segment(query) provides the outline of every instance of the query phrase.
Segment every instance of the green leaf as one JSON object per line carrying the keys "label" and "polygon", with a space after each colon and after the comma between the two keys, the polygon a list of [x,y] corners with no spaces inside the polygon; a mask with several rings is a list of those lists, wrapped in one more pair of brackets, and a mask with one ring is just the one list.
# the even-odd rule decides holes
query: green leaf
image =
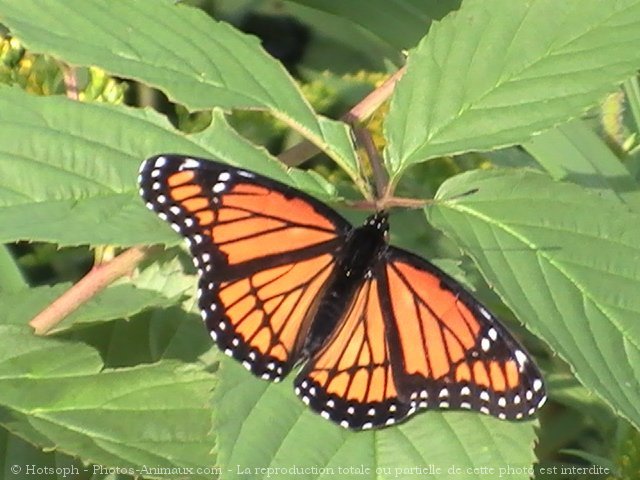
{"label": "green leaf", "polygon": [[98,66],[115,75],[138,80],[162,90],[170,99],[191,109],[232,108],[267,110],[325,151],[353,178],[358,177],[358,164],[346,124],[316,115],[282,65],[264,52],[257,38],[243,34],[225,23],[215,21],[201,10],[168,0],[155,0],[151,9],[146,0],[109,3],[108,9],[102,0],[50,0],[44,8],[40,0],[0,0],[0,21],[32,51],[54,55],[74,64]]}
{"label": "green leaf", "polygon": [[637,183],[626,168],[600,137],[581,120],[576,120],[536,136],[522,146],[556,179],[569,181],[598,191],[602,196],[624,202],[633,207],[640,207],[640,191]]}
{"label": "green leaf", "polygon": [[[303,76],[305,80],[309,80],[310,74],[328,71],[338,74],[346,74],[360,70],[373,71],[387,71],[389,63],[397,63],[403,60],[397,50],[387,45],[367,31],[360,28],[347,18],[333,15],[322,10],[313,9],[296,2],[289,2],[278,9],[278,14],[289,15],[293,17],[312,32],[311,39],[305,47],[304,54],[300,62],[296,67]],[[310,97],[306,96],[312,105],[321,112],[317,105]]]}
{"label": "green leaf", "polygon": [[[134,307],[121,316],[126,319],[120,319],[113,314],[120,311],[118,295],[111,295],[108,302],[101,292],[97,297],[104,308],[98,309],[83,305],[73,315],[81,315],[92,322],[70,324],[81,328],[64,328],[69,320],[64,320],[59,329],[58,337],[89,344],[98,350],[106,366],[111,368],[157,362],[163,359],[174,359],[186,363],[203,361],[208,365],[212,364],[213,345],[199,314],[194,313],[196,283],[195,274],[186,273],[194,269],[188,254],[182,254],[178,248],[172,248],[158,256],[154,255],[146,259],[138,273],[128,282],[117,286],[137,287],[133,292],[143,291],[148,303],[130,301]],[[88,317],[90,313],[96,316]]]}
{"label": "green leaf", "polygon": [[281,162],[273,157],[263,148],[255,146],[239,135],[226,121],[223,114],[218,110],[213,113],[211,126],[200,133],[189,136],[197,144],[207,149],[213,157],[235,166],[246,168],[257,172],[281,182],[290,184],[313,195],[326,201],[335,201],[337,197],[335,186],[312,171],[306,172],[298,169],[285,167]]}
{"label": "green leaf", "polygon": [[138,272],[131,280],[132,284],[141,289],[152,290],[167,298],[176,298],[185,295],[194,296],[196,288],[195,268],[189,255],[178,247],[174,247],[164,251],[160,254],[156,253],[147,256]]}
{"label": "green leaf", "polygon": [[[321,0],[288,0],[288,3],[299,4],[317,10],[328,13],[336,17],[349,20],[352,28],[361,28],[397,50],[412,48],[428,30],[431,20],[436,13],[436,8],[432,2],[408,2],[404,0],[371,0],[367,2],[365,13],[361,4],[350,2],[328,2]],[[448,4],[452,7],[458,2],[448,0]]]}
{"label": "green leaf", "polygon": [[626,96],[631,116],[633,120],[633,131],[638,132],[640,129],[640,83],[637,77],[632,77],[625,82],[624,89]]}
{"label": "green leaf", "polygon": [[20,290],[27,287],[26,281],[10,250],[7,246],[0,246],[0,296],[3,292]]}
{"label": "green leaf", "polygon": [[71,283],[62,283],[52,286],[45,286],[21,289],[17,291],[10,291],[8,292],[0,291],[0,310],[3,314],[0,318],[0,324],[9,325],[25,325],[38,313],[70,287]]}
{"label": "green leaf", "polygon": [[105,244],[125,246],[156,242],[176,243],[178,236],[146,209],[138,194],[136,179],[139,165],[146,157],[163,152],[177,152],[225,161],[235,165],[242,165],[316,195],[327,197],[332,189],[328,182],[320,182],[317,176],[294,170],[288,173],[286,168],[263,149],[251,145],[228,126],[220,113],[216,114],[210,127],[200,134],[187,136],[175,130],[166,119],[153,111],[101,104],[84,104],[61,97],[34,97],[16,89],[0,88],[0,128],[3,134],[0,168],[2,179],[0,190],[0,242],[35,240],[55,242],[60,245]]}
{"label": "green leaf", "polygon": [[[209,398],[215,378],[196,365],[185,366],[176,362],[165,361],[131,368],[105,369],[96,351],[85,345],[35,337],[25,328],[0,325],[0,424],[26,440],[42,447],[82,457],[85,461],[110,466],[136,469],[139,475],[151,478],[184,478],[184,473],[169,475],[139,473],[142,465],[171,469],[213,466],[214,458],[210,453],[214,446]],[[195,474],[189,478],[211,478]]]}
{"label": "green leaf", "polygon": [[3,454],[0,458],[0,476],[5,479],[18,480],[29,480],[35,478],[39,480],[68,480],[72,478],[76,480],[132,480],[133,477],[122,475],[115,476],[109,475],[107,467],[90,465],[83,465],[81,461],[56,452],[42,452],[27,442],[0,427],[0,450]]}
{"label": "green leaf", "polygon": [[[534,458],[532,448],[535,439],[534,422],[506,422],[471,412],[426,413],[420,414],[401,425],[377,431],[353,432],[344,429],[311,412],[293,393],[292,376],[281,385],[258,381],[235,362],[225,358],[219,373],[220,383],[215,393],[219,461],[226,478],[294,478],[305,479],[360,478],[390,479],[431,476],[437,478],[484,479],[488,477],[471,469],[479,467],[492,468],[497,479],[498,469],[511,465],[521,468],[521,472],[508,476],[513,479],[529,479]],[[293,474],[287,469],[279,475],[268,469],[283,468],[288,469],[294,466],[299,469]],[[417,467],[425,471],[409,473],[410,469]],[[453,475],[448,470],[453,467],[461,469]],[[250,473],[242,471],[241,467],[250,467]]]}
{"label": "green leaf", "polygon": [[[138,288],[128,282],[108,287],[97,294],[72,313],[56,326],[56,331],[64,330],[78,323],[91,323],[129,317],[148,307],[169,305],[175,303],[175,299],[170,299],[160,294],[156,291]],[[4,324],[25,325],[39,312],[70,288],[71,283],[61,283],[56,285],[22,289],[17,291],[0,292],[0,308],[3,313],[0,322]]]}
{"label": "green leaf", "polygon": [[[476,262],[488,282],[530,330],[543,338],[559,355],[570,363],[577,377],[586,387],[600,395],[613,409],[636,425],[640,426],[640,325],[637,320],[640,313],[640,298],[637,293],[640,288],[640,217],[616,201],[608,201],[575,185],[555,182],[545,175],[524,171],[477,171],[453,177],[443,184],[436,197],[443,200],[427,210],[428,220],[455,240]],[[473,188],[479,190],[474,194],[445,201]]]}
{"label": "green leaf", "polygon": [[175,303],[175,299],[165,297],[156,291],[147,289],[140,289],[128,282],[108,287],[81,305],[79,309],[73,312],[51,331],[55,332],[88,323],[101,322],[123,318],[129,318],[145,309],[153,307],[166,307]]}
{"label": "green leaf", "polygon": [[429,34],[409,56],[406,74],[397,85],[385,124],[385,131],[388,143],[385,155],[388,166],[394,177],[410,165],[433,157],[475,150],[485,150],[526,141],[534,134],[569,119],[596,102],[617,83],[632,75],[640,66],[640,0],[538,0],[523,2],[508,0],[467,0],[460,9],[432,27]]}
{"label": "green leaf", "polygon": [[184,363],[203,362],[209,367],[215,367],[210,359],[215,355],[214,347],[198,313],[186,313],[184,309],[177,307],[147,309],[134,317],[131,321],[120,320],[90,324],[81,329],[69,329],[59,334],[60,338],[88,344],[99,351],[106,367],[111,368],[129,367],[161,360],[177,360]]}

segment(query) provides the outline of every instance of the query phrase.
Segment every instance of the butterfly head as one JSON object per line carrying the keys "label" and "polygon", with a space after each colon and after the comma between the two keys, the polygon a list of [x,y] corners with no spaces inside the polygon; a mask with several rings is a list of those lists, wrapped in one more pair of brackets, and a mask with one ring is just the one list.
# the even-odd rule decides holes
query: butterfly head
{"label": "butterfly head", "polygon": [[389,240],[389,233],[388,213],[384,211],[380,211],[372,215],[367,218],[364,224],[364,229],[374,230],[377,235],[375,236],[380,236],[385,244],[387,244]]}
{"label": "butterfly head", "polygon": [[371,228],[372,227],[386,236],[388,232],[389,228],[388,219],[388,214],[384,211],[380,211],[372,215],[367,218],[364,225]]}

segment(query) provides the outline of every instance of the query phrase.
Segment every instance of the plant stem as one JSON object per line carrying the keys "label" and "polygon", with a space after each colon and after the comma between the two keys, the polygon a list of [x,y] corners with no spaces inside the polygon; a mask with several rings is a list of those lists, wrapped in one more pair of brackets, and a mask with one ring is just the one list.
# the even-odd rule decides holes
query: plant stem
{"label": "plant stem", "polygon": [[[402,67],[390,77],[379,87],[373,91],[341,117],[342,120],[349,122],[355,120],[360,121],[364,120],[373,114],[377,108],[391,96],[397,82],[405,74],[405,67]],[[289,166],[297,166],[309,159],[319,152],[319,148],[307,140],[299,143],[287,150],[281,153],[278,157],[282,162]]]}
{"label": "plant stem", "polygon": [[436,202],[436,200],[428,199],[420,199],[400,197],[384,197],[373,202],[368,200],[360,201],[350,201],[346,203],[351,208],[359,210],[386,210],[392,208],[399,207],[415,209],[419,209]]}
{"label": "plant stem", "polygon": [[66,317],[87,301],[120,277],[130,274],[147,253],[149,249],[148,247],[134,247],[125,251],[109,262],[93,267],[91,271],[32,319],[29,323],[37,335],[44,335],[49,332]]}
{"label": "plant stem", "polygon": [[386,191],[389,178],[385,169],[380,155],[369,131],[364,127],[353,125],[352,128],[358,144],[362,146],[365,150],[372,168],[376,188],[375,197],[378,200],[382,194]]}
{"label": "plant stem", "polygon": [[65,87],[65,92],[67,97],[73,100],[78,100],[79,96],[76,73],[74,68],[62,62],[61,66],[61,70],[63,75],[63,79]]}

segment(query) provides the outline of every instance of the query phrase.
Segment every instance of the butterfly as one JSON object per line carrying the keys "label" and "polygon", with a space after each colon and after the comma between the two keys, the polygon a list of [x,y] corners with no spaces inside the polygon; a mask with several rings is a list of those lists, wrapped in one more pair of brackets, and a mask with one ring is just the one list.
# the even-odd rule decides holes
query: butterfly
{"label": "butterfly", "polygon": [[199,274],[198,303],[205,325],[220,349],[260,378],[277,382],[297,366],[301,367],[294,381],[295,393],[316,413],[344,427],[359,430],[393,425],[423,409],[467,409],[511,420],[530,418],[547,400],[541,373],[527,352],[488,309],[443,271],[422,258],[387,243],[388,225],[386,212],[377,212],[356,228],[331,208],[302,191],[250,171],[199,158],[164,153],[150,158],[141,164],[139,182],[141,195],[148,207],[185,239]]}

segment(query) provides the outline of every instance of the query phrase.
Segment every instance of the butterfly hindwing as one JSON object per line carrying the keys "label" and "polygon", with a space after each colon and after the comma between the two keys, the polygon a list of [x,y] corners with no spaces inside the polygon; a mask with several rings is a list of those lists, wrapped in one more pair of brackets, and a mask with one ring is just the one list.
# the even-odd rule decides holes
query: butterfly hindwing
{"label": "butterfly hindwing", "polygon": [[309,361],[294,381],[296,393],[310,408],[344,427],[355,429],[365,429],[390,425],[412,413],[410,405],[399,400],[390,360],[383,314],[378,291],[378,280],[369,277],[361,286],[331,336],[327,338],[323,346]]}
{"label": "butterfly hindwing", "polygon": [[477,411],[504,419],[522,419],[530,417],[546,400],[541,374],[527,353],[496,318],[457,282],[430,263],[406,251],[389,246],[384,274],[380,275],[382,309],[386,314],[387,332],[394,369],[394,375],[401,397],[410,400],[412,406],[431,409],[465,409]]}
{"label": "butterfly hindwing", "polygon": [[546,398],[540,373],[528,354],[490,312],[450,277],[433,265],[410,253],[388,246],[381,260],[373,264],[350,306],[321,350],[313,357],[295,380],[296,392],[313,410],[343,426],[355,429],[375,428],[400,422],[420,409],[446,409],[473,410],[503,419],[524,419],[530,417],[544,402]]}
{"label": "butterfly hindwing", "polygon": [[278,380],[292,368],[311,320],[310,315],[333,273],[336,253],[351,226],[330,208],[298,190],[254,173],[213,161],[176,155],[160,155],[149,159],[141,166],[140,177],[141,194],[148,207],[153,210],[186,240],[199,274],[198,304],[211,335],[222,351],[236,359],[255,374],[266,379]]}

